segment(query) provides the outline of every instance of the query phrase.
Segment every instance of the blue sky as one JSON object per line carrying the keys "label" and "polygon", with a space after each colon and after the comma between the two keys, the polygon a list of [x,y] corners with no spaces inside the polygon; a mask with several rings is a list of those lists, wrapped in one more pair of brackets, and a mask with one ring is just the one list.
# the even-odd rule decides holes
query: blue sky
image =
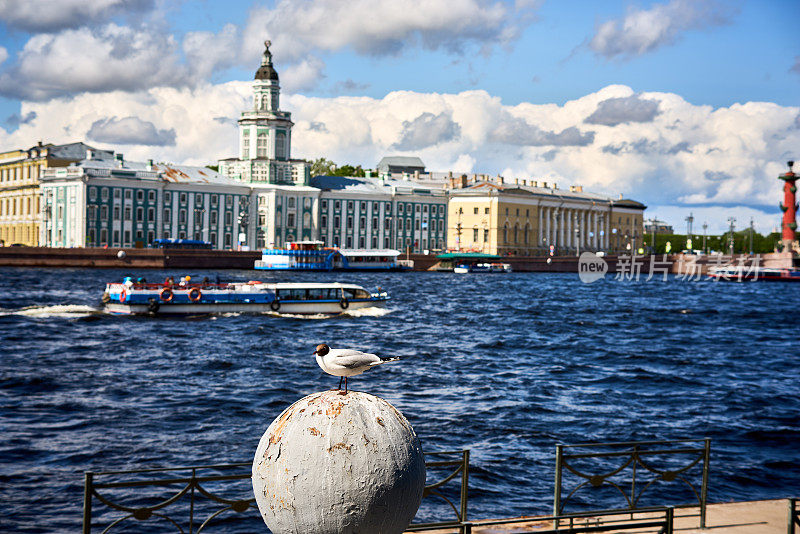
{"label": "blue sky", "polygon": [[649,204],[648,215],[666,218],[680,228],[690,210],[720,231],[730,213],[745,221],[753,217],[760,232],[772,230],[780,188],[775,176],[785,168],[785,159],[800,159],[800,5],[800,1],[690,1],[630,2],[457,0],[416,3],[409,0],[171,2],[162,0],[0,0],[0,149],[28,147],[40,139],[52,142],[83,140],[141,159],[154,158],[177,162],[208,163],[237,153],[236,117],[248,104],[249,86],[266,38],[270,38],[282,86],[282,106],[294,116],[293,156],[373,166],[385,154],[420,155],[431,170],[482,173],[580,184],[599,192],[631,196]]}

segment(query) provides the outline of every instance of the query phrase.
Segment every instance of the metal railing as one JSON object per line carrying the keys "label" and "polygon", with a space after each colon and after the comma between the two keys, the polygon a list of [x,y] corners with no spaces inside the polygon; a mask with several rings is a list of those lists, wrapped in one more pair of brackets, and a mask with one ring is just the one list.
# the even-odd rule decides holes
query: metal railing
{"label": "metal railing", "polygon": [[[257,510],[251,484],[251,462],[229,464],[96,472],[85,472],[82,534],[90,534],[94,531],[105,533],[123,529],[132,521],[160,522],[164,531],[194,534],[202,532],[211,523],[226,522],[235,531],[235,525],[241,525],[241,531],[252,532],[254,524],[263,529],[263,523]],[[454,520],[416,525],[416,527],[457,525],[466,520],[468,491],[469,450],[425,453],[428,478],[439,477],[425,486],[423,499],[434,497],[445,501],[456,515]],[[460,484],[454,489],[443,491],[452,480]],[[154,523],[147,529],[152,532],[157,527]],[[457,504],[452,497],[454,493],[458,495]],[[96,502],[104,506],[96,508]]]}
{"label": "metal railing", "polygon": [[462,534],[471,534],[474,528],[498,526],[515,526],[539,534],[583,534],[609,532],[619,533],[626,532],[661,534],[673,534],[674,508],[653,507],[636,510],[620,510],[599,515],[595,513],[585,513],[556,516],[532,517],[523,517],[511,519],[484,521],[462,521],[444,528],[440,524],[410,529],[415,531],[446,530],[453,529]]}
{"label": "metal railing", "polygon": [[[452,525],[456,525],[467,520],[469,461],[469,449],[460,451],[449,451],[430,453],[426,453],[426,457],[433,458],[426,461],[427,479],[439,475],[439,479],[433,482],[426,481],[426,485],[423,494],[423,499],[433,496],[443,500],[449,505],[455,515],[454,520],[413,524],[409,527],[408,531],[424,530],[435,527],[440,528]],[[458,506],[441,490],[460,475],[460,482]]]}
{"label": "metal railing", "polygon": [[[700,528],[705,528],[710,449],[710,438],[694,440],[603,443],[595,444],[556,445],[556,459],[555,490],[553,512],[554,516],[562,515],[567,504],[579,490],[589,487],[594,488],[611,487],[625,499],[626,506],[607,510],[599,510],[594,513],[639,509],[641,496],[657,482],[682,483],[691,490],[699,506]],[[577,477],[578,482],[562,500],[562,494],[565,471]],[[697,465],[701,471],[699,489],[690,481],[691,471]],[[659,460],[677,461],[686,458],[680,465],[658,468],[654,463]],[[584,464],[599,463],[597,467],[600,472],[587,473]],[[691,504],[676,505],[683,508]],[[629,484],[629,490],[622,489]]]}
{"label": "metal railing", "polygon": [[795,534],[799,531],[797,527],[800,527],[800,509],[797,508],[798,502],[798,498],[788,498],[788,522],[787,534]]}

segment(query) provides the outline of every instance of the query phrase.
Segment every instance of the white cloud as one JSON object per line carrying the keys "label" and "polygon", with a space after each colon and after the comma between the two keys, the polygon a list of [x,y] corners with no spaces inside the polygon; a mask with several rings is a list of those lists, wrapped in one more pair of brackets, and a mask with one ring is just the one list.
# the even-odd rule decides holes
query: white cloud
{"label": "white cloud", "polygon": [[[623,122],[614,126],[598,125],[587,131],[584,121],[603,101],[635,95],[631,87],[610,86],[562,105],[522,103],[511,107],[486,91],[467,91],[456,94],[393,92],[382,98],[283,96],[281,108],[291,112],[294,123],[292,156],[312,159],[324,156],[336,162],[373,167],[385,154],[417,155],[434,171],[495,174],[559,183],[563,187],[578,183],[590,191],[634,198],[652,206],[671,206],[686,213],[713,208],[722,222],[729,214],[749,220],[750,211],[737,212],[742,206],[765,214],[757,222],[779,216],[780,182],[775,178],[785,170],[785,160],[799,159],[800,129],[795,123],[800,108],[753,101],[717,109],[692,104],[672,93],[641,93],[637,98],[658,103],[659,113],[647,122]],[[242,110],[251,108],[251,81],[184,88],[156,88],[129,93],[119,91],[57,99],[40,103],[26,102],[21,106],[19,128],[10,134],[0,130],[0,147],[26,147],[40,140],[59,143],[85,139],[96,123],[105,124],[109,117],[134,117],[157,133],[174,131],[174,146],[124,145],[126,159],[150,159],[203,165],[237,154],[238,134],[236,120]],[[521,143],[510,134],[516,131],[526,134],[536,133],[538,143]],[[505,124],[506,139],[496,133]],[[101,148],[119,148],[110,142]],[[566,143],[569,138],[582,142]]]}
{"label": "white cloud", "polygon": [[126,13],[141,13],[151,10],[154,4],[153,0],[59,0],[55,3],[51,0],[0,0],[0,19],[8,26],[26,31],[37,32],[50,32],[66,29],[72,29],[105,21],[113,16]]}
{"label": "white cloud", "polygon": [[628,122],[649,122],[653,120],[658,113],[658,102],[641,98],[637,95],[626,97],[611,98],[600,102],[597,108],[590,116],[586,118],[586,123],[610,126],[614,126]]}
{"label": "white cloud", "polygon": [[293,64],[282,70],[280,77],[282,89],[287,93],[296,93],[313,87],[322,79],[326,77],[324,72],[325,66],[324,62],[315,56],[308,56],[298,63]]}
{"label": "white cloud", "polygon": [[1,46],[0,47],[0,64],[2,64],[8,57],[8,53],[7,49]]}
{"label": "white cloud", "polygon": [[394,54],[407,47],[419,46],[429,50],[442,49],[457,53],[472,42],[482,46],[508,43],[517,36],[519,19],[506,3],[475,0],[440,0],[419,3],[413,0],[355,0],[347,3],[336,0],[280,0],[273,9],[255,7],[249,15],[244,37],[245,58],[254,59],[261,53],[263,40],[269,38],[274,44],[273,50],[277,58],[285,62],[299,61],[313,51],[332,51],[350,48],[361,54],[378,56]]}
{"label": "white cloud", "polygon": [[69,30],[55,35],[39,34],[30,39],[19,54],[17,64],[0,75],[0,94],[25,99],[41,100],[77,92],[104,92],[118,90],[134,91],[154,86],[178,84],[187,77],[186,68],[178,64],[175,54],[177,43],[170,37],[159,32],[108,24],[101,28]]}
{"label": "white cloud", "polygon": [[632,8],[623,19],[608,21],[600,25],[588,46],[598,54],[610,59],[617,57],[628,58],[638,56],[673,43],[686,31],[730,23],[733,9],[728,5],[712,0],[672,0],[665,4],[656,4],[649,9],[643,10]]}
{"label": "white cloud", "polygon": [[120,119],[115,118],[103,119],[98,120],[93,123],[86,135],[89,140],[112,144],[140,145],[151,146],[175,146],[175,129],[157,129],[152,122],[144,121],[136,117],[125,117]]}
{"label": "white cloud", "polygon": [[193,32],[187,33],[183,40],[182,45],[192,80],[208,80],[215,71],[229,67],[235,64],[238,59],[237,51],[239,47],[240,32],[238,27],[232,24],[226,24],[218,34],[210,32]]}

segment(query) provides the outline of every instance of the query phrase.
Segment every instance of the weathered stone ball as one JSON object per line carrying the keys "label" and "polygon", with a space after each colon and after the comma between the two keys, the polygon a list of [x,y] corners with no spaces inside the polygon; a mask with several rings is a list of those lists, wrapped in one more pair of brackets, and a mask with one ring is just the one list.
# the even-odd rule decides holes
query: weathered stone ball
{"label": "weathered stone ball", "polygon": [[410,424],[401,413],[385,400],[369,394],[351,391],[344,395],[338,391],[326,391],[305,397],[294,403],[272,422],[260,440],[252,466],[252,478],[255,498],[264,521],[274,534],[335,534],[358,533],[385,534],[402,533],[412,521],[421,502],[426,476],[424,457],[419,440]]}
{"label": "weathered stone ball", "polygon": [[117,258],[120,259],[124,259],[127,255],[125,251],[123,250],[119,250],[117,253]]}

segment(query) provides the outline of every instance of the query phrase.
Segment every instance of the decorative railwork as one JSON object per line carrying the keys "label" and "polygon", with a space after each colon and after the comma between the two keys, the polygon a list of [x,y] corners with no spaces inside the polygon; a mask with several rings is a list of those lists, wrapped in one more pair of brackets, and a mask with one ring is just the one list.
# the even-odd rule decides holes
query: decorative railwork
{"label": "decorative railwork", "polygon": [[787,530],[788,534],[797,534],[800,530],[800,510],[797,505],[799,500],[796,498],[790,498],[788,504],[788,526]]}
{"label": "decorative railwork", "polygon": [[[91,534],[93,525],[93,501],[99,501],[109,509],[101,516],[104,521],[109,517],[109,521],[101,532],[106,533],[135,521],[158,521],[175,532],[200,533],[212,521],[227,513],[239,514],[256,508],[249,481],[251,463],[101,472],[97,473],[85,472],[83,534]],[[241,496],[222,495],[218,489],[210,490],[211,486],[224,487],[227,492]],[[157,489],[168,494],[150,495],[146,492]],[[243,484],[230,484],[234,482],[247,479],[246,492]]]}
{"label": "decorative railwork", "polygon": [[[554,516],[563,514],[566,506],[584,488],[612,488],[624,498],[625,506],[613,510],[633,510],[641,508],[640,503],[643,494],[657,482],[683,484],[695,497],[700,509],[700,527],[705,528],[710,448],[710,437],[701,440],[669,441],[627,442],[596,444],[556,445],[556,466],[554,508]],[[565,470],[571,481],[575,481],[566,497],[562,498],[565,482]],[[666,465],[656,465],[662,461]]]}
{"label": "decorative railwork", "polygon": [[[226,532],[250,532],[263,529],[263,522],[255,504],[251,481],[251,462],[229,464],[85,473],[83,524],[82,534],[120,532],[132,523],[148,522],[148,531],[188,533],[199,534],[211,524],[226,522]],[[457,524],[466,520],[469,451],[459,451],[426,453],[426,467],[430,475],[442,477],[425,486],[423,498],[433,497],[444,500],[455,513],[456,519],[441,524]],[[460,480],[460,497],[457,505],[441,490],[454,479]]]}
{"label": "decorative railwork", "polygon": [[[408,530],[413,531],[419,528],[435,526],[442,527],[467,521],[468,487],[469,461],[469,449],[461,451],[453,451],[426,453],[426,466],[428,482],[424,488],[423,499],[430,497],[435,497],[444,501],[449,505],[455,515],[454,520],[426,523],[412,524]],[[460,476],[460,482],[458,506],[441,490],[449,483]],[[432,483],[430,479],[437,476],[442,477]]]}

